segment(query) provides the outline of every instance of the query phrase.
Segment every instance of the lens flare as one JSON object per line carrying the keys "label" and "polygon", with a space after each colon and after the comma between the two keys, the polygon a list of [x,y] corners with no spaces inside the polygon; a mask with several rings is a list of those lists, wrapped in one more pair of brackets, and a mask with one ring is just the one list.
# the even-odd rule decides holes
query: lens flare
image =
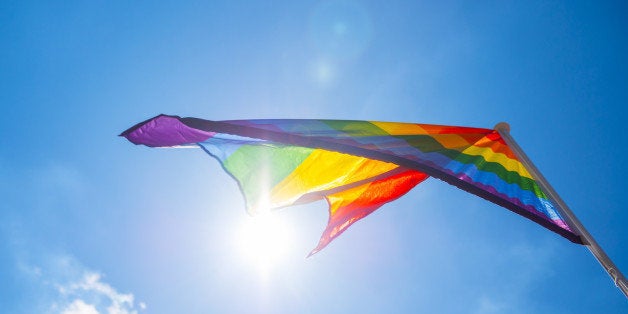
{"label": "lens flare", "polygon": [[243,256],[257,266],[262,273],[266,273],[284,257],[292,245],[293,233],[288,224],[284,222],[277,213],[267,212],[254,217],[248,217],[239,230],[238,242],[239,248]]}

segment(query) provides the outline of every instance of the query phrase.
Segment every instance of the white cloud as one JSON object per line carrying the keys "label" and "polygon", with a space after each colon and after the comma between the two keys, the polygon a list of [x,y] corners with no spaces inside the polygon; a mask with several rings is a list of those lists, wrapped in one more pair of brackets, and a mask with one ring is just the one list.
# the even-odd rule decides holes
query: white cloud
{"label": "white cloud", "polygon": [[63,310],[62,310],[61,314],[97,314],[99,313],[93,305],[86,304],[83,300],[77,299],[72,302],[68,307]]}
{"label": "white cloud", "polygon": [[[55,304],[54,308],[61,307],[63,314],[70,313],[93,314],[91,313],[126,314],[137,314],[134,304],[134,298],[133,294],[126,294],[117,292],[113,287],[108,284],[101,281],[101,275],[97,273],[86,271],[78,282],[71,282],[64,285],[58,285],[57,289],[62,298],[67,300],[71,297],[78,297],[72,303],[60,306]],[[139,308],[142,308],[143,303],[142,301]],[[106,306],[106,311],[103,310]]]}
{"label": "white cloud", "polygon": [[137,314],[141,311],[145,310],[147,306],[144,302],[135,303],[135,296],[131,293],[122,293],[105,281],[102,274],[88,269],[71,256],[67,255],[58,255],[54,256],[48,256],[37,266],[33,266],[22,259],[18,259],[17,264],[18,268],[26,278],[31,279],[38,291],[35,296],[33,312],[55,314]]}

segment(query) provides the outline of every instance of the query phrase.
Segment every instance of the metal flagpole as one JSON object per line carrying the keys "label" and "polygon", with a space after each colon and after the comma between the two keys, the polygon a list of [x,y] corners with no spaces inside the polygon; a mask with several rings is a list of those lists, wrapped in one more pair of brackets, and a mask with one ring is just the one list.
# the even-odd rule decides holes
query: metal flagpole
{"label": "metal flagpole", "polygon": [[507,123],[502,122],[497,124],[494,128],[500,135],[537,182],[543,190],[557,206],[559,211],[571,229],[581,236],[583,242],[613,280],[615,284],[628,299],[628,282],[625,277],[604,251],[598,244],[553,188],[510,135],[510,128]]}

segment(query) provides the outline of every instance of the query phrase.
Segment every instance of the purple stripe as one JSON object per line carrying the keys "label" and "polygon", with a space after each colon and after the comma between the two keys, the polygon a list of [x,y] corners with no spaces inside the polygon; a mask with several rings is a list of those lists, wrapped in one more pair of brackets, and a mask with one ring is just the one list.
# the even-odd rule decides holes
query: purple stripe
{"label": "purple stripe", "polygon": [[214,136],[216,133],[201,130],[189,127],[181,122],[178,117],[161,115],[148,121],[140,123],[121,134],[134,144],[142,144],[151,147],[164,147],[191,144],[204,141]]}
{"label": "purple stripe", "polygon": [[555,224],[561,227],[566,230],[571,230],[567,224],[566,223],[566,222],[560,219],[552,219]]}

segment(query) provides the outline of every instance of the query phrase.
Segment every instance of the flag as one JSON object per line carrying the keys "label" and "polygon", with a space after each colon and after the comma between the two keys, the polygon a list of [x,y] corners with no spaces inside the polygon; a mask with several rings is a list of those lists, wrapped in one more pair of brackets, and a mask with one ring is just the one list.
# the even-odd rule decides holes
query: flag
{"label": "flag", "polygon": [[576,243],[582,243],[581,237],[570,228],[553,203],[496,130],[479,128],[391,122],[336,120],[305,120],[285,119],[216,121],[160,115],[131,127],[120,135],[134,143],[154,147],[192,146],[201,148],[220,162],[225,170],[236,180],[245,199],[247,211],[252,215],[274,209],[324,199],[329,203],[329,222],[317,246],[310,254],[318,252],[349,227],[383,205],[404,195],[415,186],[431,176],[511,210]]}

